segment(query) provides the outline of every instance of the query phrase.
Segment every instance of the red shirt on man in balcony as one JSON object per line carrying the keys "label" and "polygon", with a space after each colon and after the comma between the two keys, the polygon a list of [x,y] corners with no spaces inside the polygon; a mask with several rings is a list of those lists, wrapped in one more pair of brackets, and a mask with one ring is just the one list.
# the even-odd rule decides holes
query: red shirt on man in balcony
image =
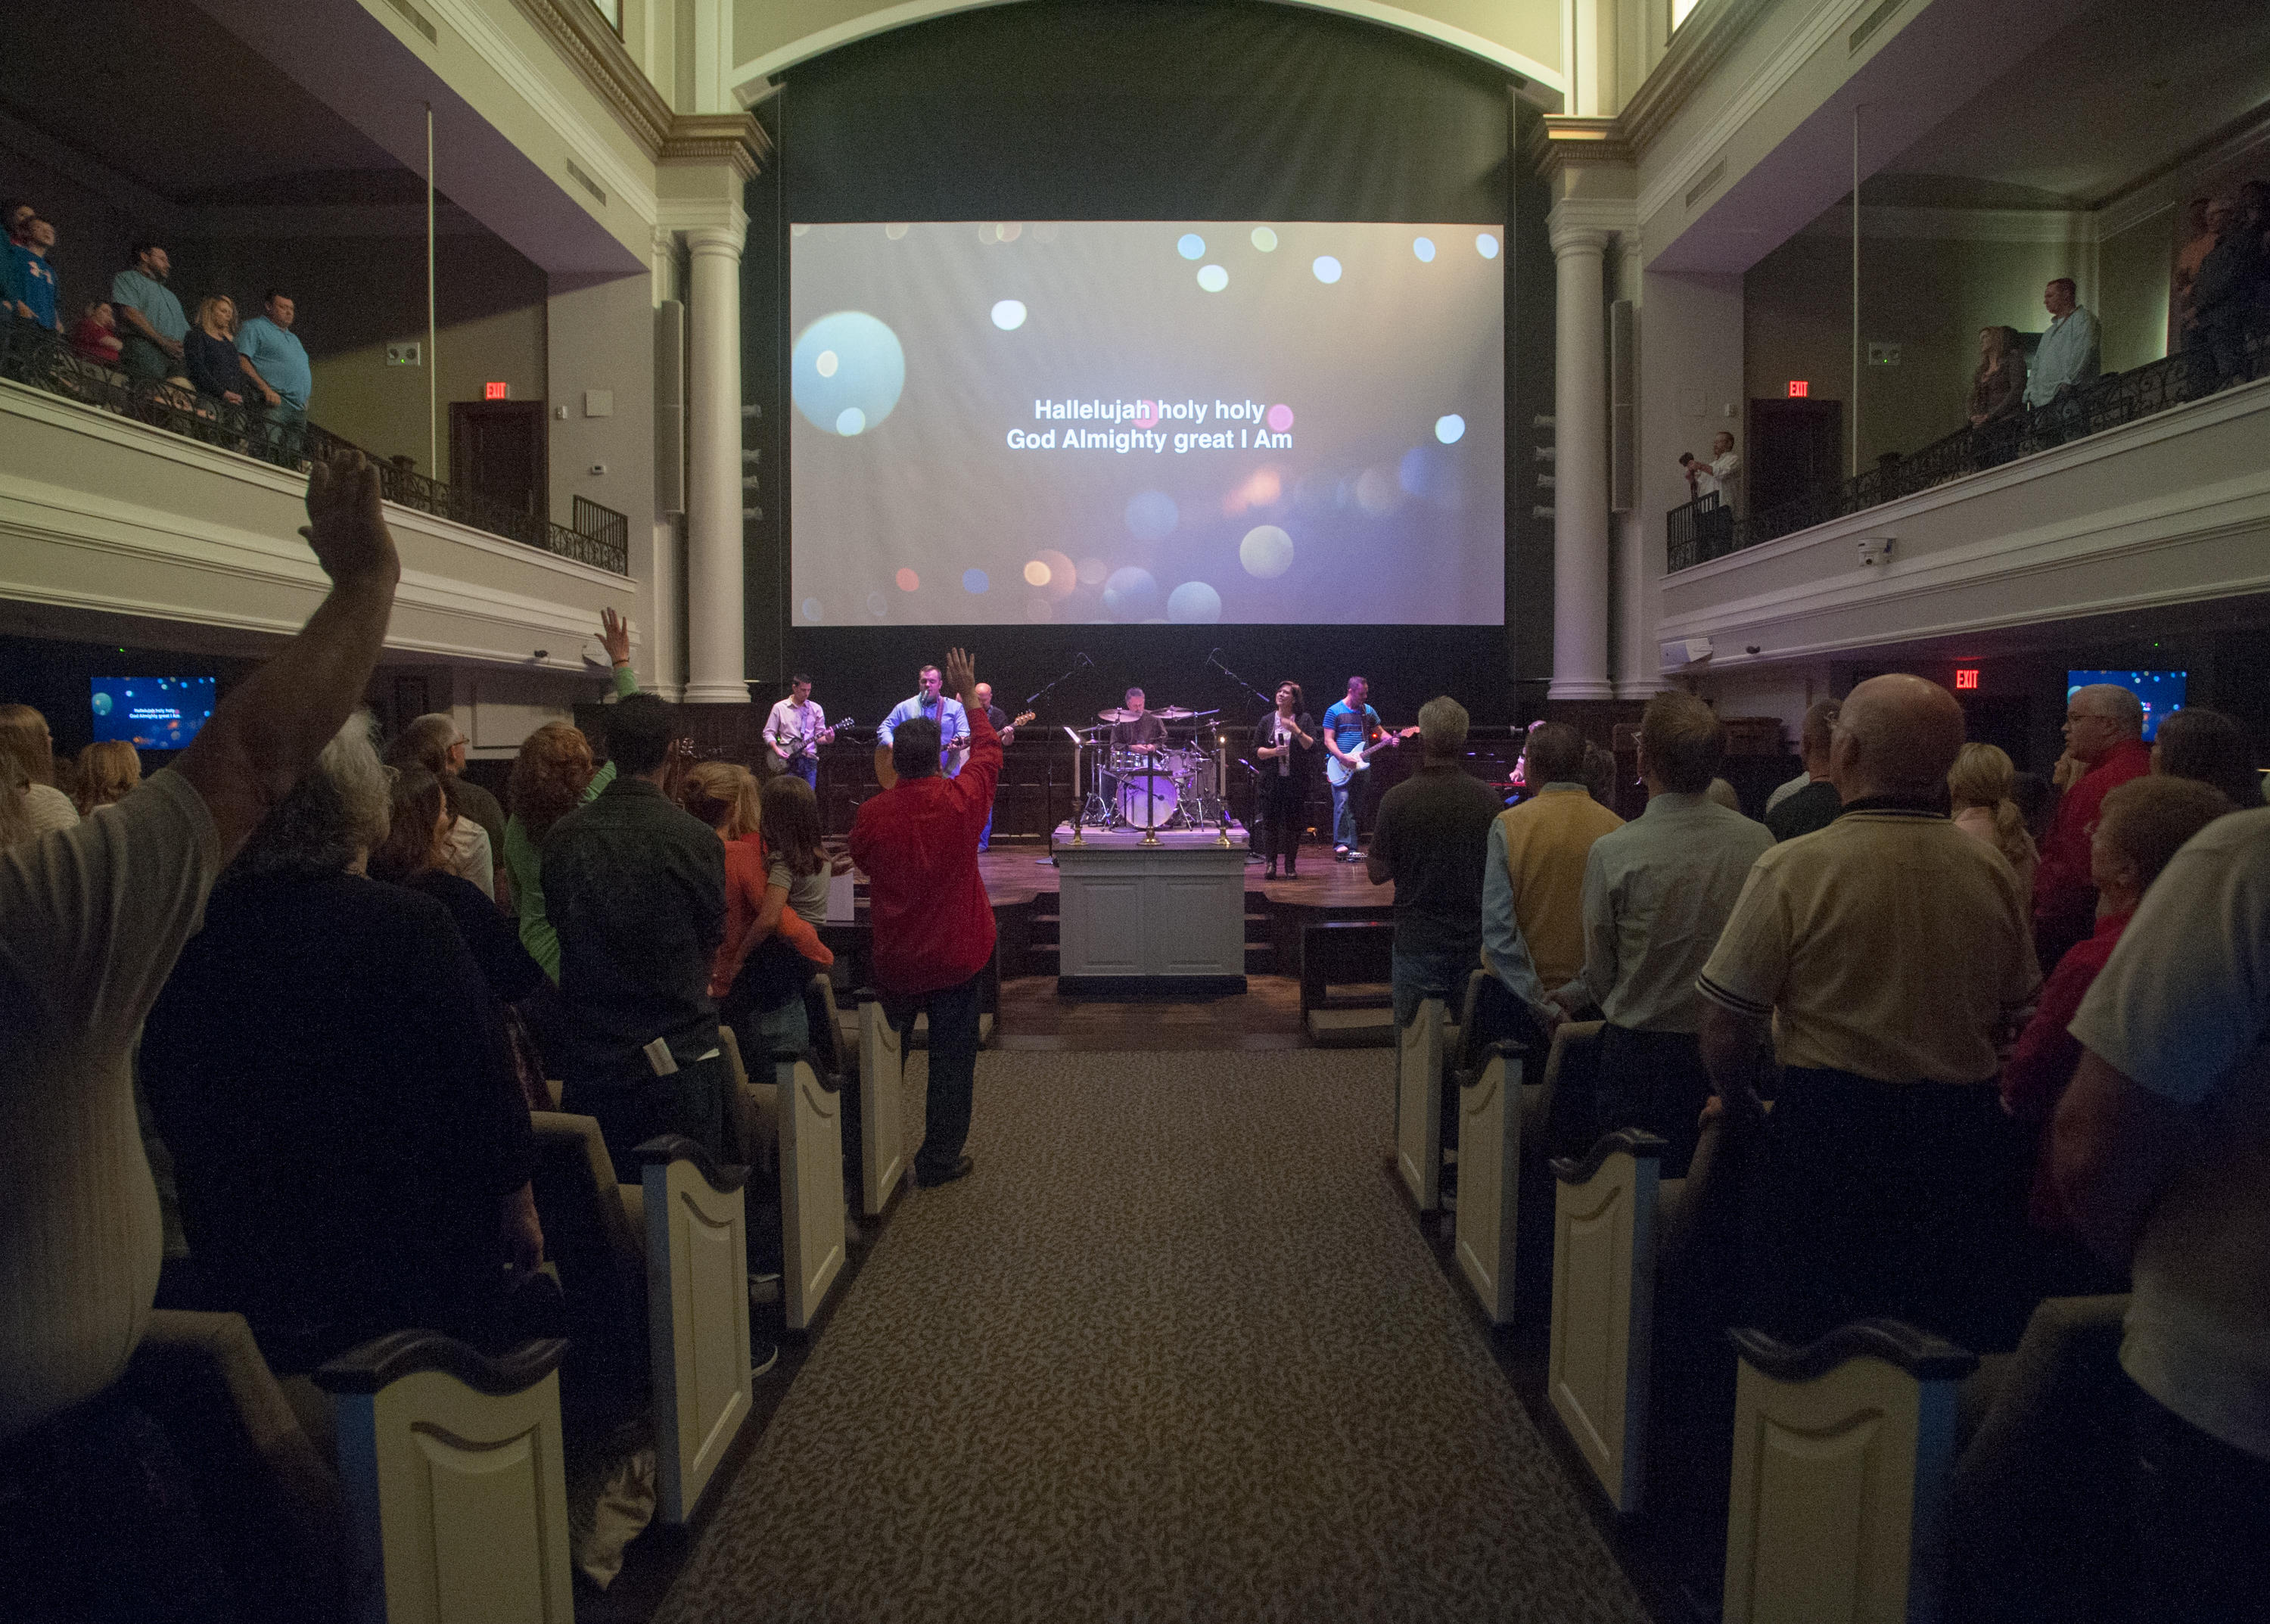
{"label": "red shirt on man in balcony", "polygon": [[2066,761],[2081,768],[2081,776],[2066,789],[2043,849],[2034,883],[2033,905],[2036,953],[2044,971],[2093,931],[2097,893],[2091,876],[2091,842],[2107,792],[2150,771],[2150,749],[2142,740],[2143,712],[2140,700],[2129,689],[2109,683],[2077,687],[2069,696],[2066,725]]}

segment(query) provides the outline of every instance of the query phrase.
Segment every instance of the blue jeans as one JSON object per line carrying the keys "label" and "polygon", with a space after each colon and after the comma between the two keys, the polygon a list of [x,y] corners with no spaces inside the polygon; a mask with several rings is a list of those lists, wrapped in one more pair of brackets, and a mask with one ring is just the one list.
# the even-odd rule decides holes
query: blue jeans
{"label": "blue jeans", "polygon": [[1398,947],[1391,952],[1391,989],[1395,1025],[1400,1029],[1414,1021],[1421,1002],[1428,997],[1443,998],[1455,1019],[1469,973],[1480,965],[1477,952],[1452,953],[1408,953]]}
{"label": "blue jeans", "polygon": [[994,818],[994,811],[992,805],[989,805],[988,816],[980,834],[978,849],[983,851],[989,849],[990,836]]}
{"label": "blue jeans", "polygon": [[806,753],[799,755],[786,764],[786,770],[801,778],[816,791],[818,764],[815,755]]}
{"label": "blue jeans", "polygon": [[1351,777],[1347,783],[1330,785],[1332,810],[1332,842],[1336,848],[1355,848],[1359,838],[1356,808],[1363,781],[1361,774]]}

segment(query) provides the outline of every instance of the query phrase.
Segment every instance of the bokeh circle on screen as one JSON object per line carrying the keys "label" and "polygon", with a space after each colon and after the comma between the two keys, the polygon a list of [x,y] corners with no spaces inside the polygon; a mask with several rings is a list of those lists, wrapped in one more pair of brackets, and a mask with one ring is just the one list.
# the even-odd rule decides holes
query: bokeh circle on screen
{"label": "bokeh circle on screen", "polygon": [[1139,620],[1146,618],[1156,609],[1159,593],[1156,581],[1148,571],[1133,566],[1115,570],[1107,582],[1103,595],[1104,609],[1116,620]]}
{"label": "bokeh circle on screen", "polygon": [[[835,434],[856,434],[881,423],[896,405],[905,387],[905,355],[896,333],[879,319],[861,311],[838,311],[816,320],[799,336],[791,355],[792,395],[798,409],[814,426]],[[822,370],[822,357],[834,357],[832,369]]]}
{"label": "bokeh circle on screen", "polygon": [[1195,261],[1202,257],[1206,250],[1204,239],[1194,232],[1180,237],[1177,243],[1177,250],[1181,256],[1187,260]]}
{"label": "bokeh circle on screen", "polygon": [[1432,240],[1423,235],[1413,240],[1413,248],[1415,257],[1422,263],[1432,263],[1435,256],[1435,246]]}
{"label": "bokeh circle on screen", "polygon": [[1228,279],[1227,271],[1219,264],[1208,264],[1200,268],[1196,278],[1202,290],[1211,293],[1218,293],[1226,288]]}
{"label": "bokeh circle on screen", "polygon": [[1330,256],[1321,256],[1313,262],[1312,271],[1318,282],[1329,285],[1337,283],[1342,276],[1342,265],[1336,257]]}
{"label": "bokeh circle on screen", "polygon": [[1252,245],[1259,251],[1265,253],[1272,252],[1279,244],[1278,235],[1272,227],[1261,226],[1254,228],[1251,234]]}
{"label": "bokeh circle on screen", "polygon": [[1274,525],[1260,525],[1248,531],[1239,544],[1239,560],[1247,575],[1261,579],[1272,579],[1283,575],[1293,563],[1295,551],[1293,539],[1284,529]]}
{"label": "bokeh circle on screen", "polygon": [[894,580],[896,585],[901,591],[912,593],[919,590],[921,583],[919,575],[913,568],[902,567],[895,572]]}
{"label": "bokeh circle on screen", "polygon": [[1024,566],[1022,573],[1024,579],[1027,584],[1036,588],[1045,588],[1050,582],[1053,574],[1051,567],[1047,562],[1036,558],[1029,561]]}
{"label": "bokeh circle on screen", "polygon": [[1082,586],[1101,587],[1109,576],[1110,567],[1105,560],[1091,556],[1079,560],[1078,567],[1078,582]]}
{"label": "bokeh circle on screen", "polygon": [[892,223],[885,225],[884,230],[886,239],[894,241],[902,240],[907,235],[909,228],[906,223]]}
{"label": "bokeh circle on screen", "polygon": [[871,614],[879,617],[887,614],[887,604],[882,593],[879,590],[869,593],[866,599],[866,607]]}
{"label": "bokeh circle on screen", "polygon": [[1167,605],[1168,621],[1180,624],[1209,624],[1220,621],[1222,607],[1220,597],[1212,586],[1203,582],[1191,581],[1180,584],[1169,594]]}
{"label": "bokeh circle on screen", "polygon": [[983,595],[990,590],[990,578],[985,571],[980,568],[973,567],[965,571],[962,576],[962,585],[966,593],[976,595]]}
{"label": "bokeh circle on screen", "polygon": [[[1043,549],[1034,561],[1043,566],[1047,572],[1045,582],[1033,583],[1043,586],[1047,597],[1058,602],[1070,597],[1079,585],[1077,567],[1069,556],[1057,549]],[[1031,577],[1028,566],[1027,581]]]}
{"label": "bokeh circle on screen", "polygon": [[820,622],[823,618],[823,606],[820,600],[816,597],[806,597],[800,606],[805,619],[814,622]]}
{"label": "bokeh circle on screen", "polygon": [[1494,234],[1481,233],[1477,235],[1476,241],[1477,250],[1483,258],[1492,260],[1497,257],[1499,250],[1499,240]]}
{"label": "bokeh circle on screen", "polygon": [[1173,499],[1162,492],[1149,490],[1139,493],[1128,502],[1124,513],[1126,528],[1139,540],[1153,542],[1162,540],[1176,529],[1179,519],[1178,508]]}
{"label": "bokeh circle on screen", "polygon": [[1459,414],[1450,413],[1438,419],[1434,428],[1435,436],[1442,443],[1446,445],[1457,443],[1463,436],[1466,426],[1464,419]]}
{"label": "bokeh circle on screen", "polygon": [[990,310],[990,319],[997,328],[1005,331],[1013,331],[1021,327],[1027,316],[1027,308],[1020,300],[1007,299],[996,302]]}
{"label": "bokeh circle on screen", "polygon": [[1280,403],[1269,407],[1266,416],[1266,421],[1272,431],[1281,434],[1289,431],[1294,421],[1294,415],[1289,405]]}

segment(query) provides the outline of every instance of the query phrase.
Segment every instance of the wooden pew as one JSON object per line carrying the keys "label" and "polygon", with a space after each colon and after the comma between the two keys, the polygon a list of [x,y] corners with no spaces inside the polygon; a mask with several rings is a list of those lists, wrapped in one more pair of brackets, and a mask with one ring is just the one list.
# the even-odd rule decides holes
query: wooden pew
{"label": "wooden pew", "polygon": [[863,1211],[871,1217],[882,1212],[906,1174],[903,1109],[907,1046],[900,1033],[890,1023],[871,990],[863,990],[856,1012],[857,1062],[859,1072],[860,1177]]}
{"label": "wooden pew", "polygon": [[672,1134],[638,1146],[642,1171],[659,1510],[666,1523],[686,1523],[751,1410],[752,1394],[745,1168],[719,1168],[697,1142]]}
{"label": "wooden pew", "polygon": [[1421,1000],[1412,1023],[1397,1033],[1396,1168],[1420,1212],[1434,1212],[1439,1205],[1443,1161],[1442,1110],[1447,1020],[1444,1000],[1432,997]]}
{"label": "wooden pew", "polygon": [[1302,930],[1300,1009],[1309,1040],[1321,1046],[1384,1046],[1395,1042],[1391,997],[1386,989],[1391,978],[1392,923],[1388,921],[1351,921],[1308,924]]}
{"label": "wooden pew", "polygon": [[1547,1394],[1565,1431],[1620,1515],[1638,1510],[1643,1497],[1651,1366],[1660,1162],[1666,1142],[1651,1134],[1625,1128],[1603,1137],[1584,1160],[1555,1159],[1551,1167],[1556,1182]]}

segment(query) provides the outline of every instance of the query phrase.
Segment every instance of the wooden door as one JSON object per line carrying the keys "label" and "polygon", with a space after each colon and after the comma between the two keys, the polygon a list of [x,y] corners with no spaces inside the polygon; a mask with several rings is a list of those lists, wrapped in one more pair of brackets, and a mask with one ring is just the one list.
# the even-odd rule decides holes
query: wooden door
{"label": "wooden door", "polygon": [[1840,482],[1843,478],[1842,403],[1836,400],[1766,398],[1749,402],[1750,445],[1743,458],[1748,515],[1762,515],[1781,503]]}
{"label": "wooden door", "polygon": [[540,401],[486,401],[450,403],[450,485],[539,520],[548,518],[548,459],[545,404]]}

